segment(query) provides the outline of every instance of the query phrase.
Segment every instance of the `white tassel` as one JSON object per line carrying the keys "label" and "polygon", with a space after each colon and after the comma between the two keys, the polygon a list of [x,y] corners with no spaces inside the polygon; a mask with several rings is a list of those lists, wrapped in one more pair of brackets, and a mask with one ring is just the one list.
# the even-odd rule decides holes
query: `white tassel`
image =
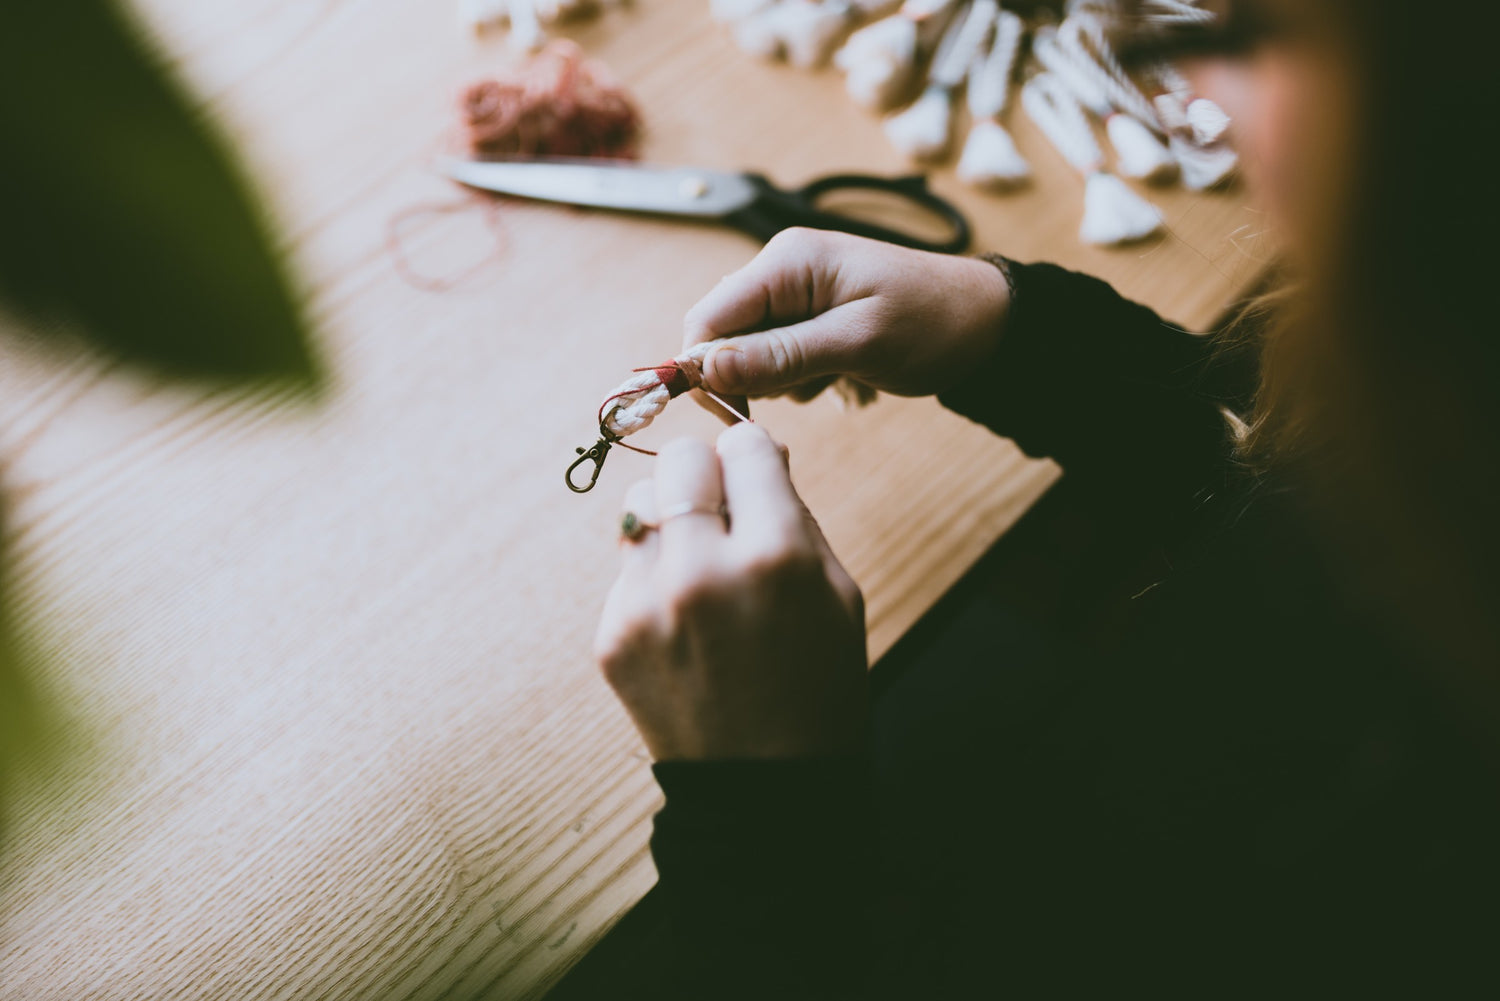
{"label": "white tassel", "polygon": [[824,64],[852,14],[849,5],[841,0],[814,2],[810,0],[784,0],[779,7],[778,27],[782,48],[789,63],[800,68],[813,68]]}
{"label": "white tassel", "polygon": [[1088,177],[1085,192],[1085,209],[1079,235],[1084,242],[1099,245],[1113,245],[1142,239],[1158,231],[1163,222],[1160,211],[1133,191],[1120,178],[1099,170]]}
{"label": "white tassel", "polygon": [[731,24],[756,14],[770,5],[774,0],[710,0],[710,14],[715,21]]}
{"label": "white tassel", "polygon": [[1171,179],[1177,175],[1178,163],[1168,148],[1143,124],[1132,116],[1118,112],[1106,119],[1106,132],[1117,154],[1116,167],[1119,173],[1126,177],[1145,180],[1155,183]]}
{"label": "white tassel", "polygon": [[834,64],[846,73],[846,91],[857,104],[875,110],[883,110],[891,105],[910,84],[915,65],[918,43],[918,26],[912,19],[896,14],[877,21],[854,32],[834,57]]}
{"label": "white tassel", "polygon": [[1016,14],[1002,10],[997,12],[993,41],[988,50],[976,53],[968,75],[967,102],[973,124],[956,169],[959,178],[972,185],[997,189],[1013,187],[1027,181],[1031,175],[1030,166],[998,119],[1008,103],[1010,81],[1025,25]]}
{"label": "white tassel", "polygon": [[509,0],[508,5],[510,28],[510,40],[513,47],[520,50],[529,52],[539,50],[545,39],[532,0]]}
{"label": "white tassel", "polygon": [[1000,123],[992,119],[977,121],[971,129],[956,170],[957,176],[967,183],[982,187],[1005,188],[1016,186],[1028,180],[1031,174],[1030,166],[1018,150],[1012,138]]}
{"label": "white tassel", "polygon": [[945,28],[930,67],[928,87],[911,107],[887,120],[885,126],[887,136],[898,149],[915,159],[935,159],[945,154],[951,144],[955,91],[964,81],[979,49],[983,46],[999,9],[994,0],[977,0],[968,9],[956,16]]}
{"label": "white tassel", "polygon": [[1170,149],[1180,166],[1183,183],[1190,190],[1201,191],[1224,182],[1231,177],[1238,165],[1238,154],[1224,142],[1202,147],[1175,133],[1169,139]]}
{"label": "white tassel", "polygon": [[1141,239],[1157,231],[1163,223],[1159,210],[1136,194],[1120,179],[1102,169],[1103,157],[1083,110],[1067,85],[1050,73],[1042,73],[1032,78],[1022,89],[1022,103],[1028,114],[1069,163],[1086,175],[1084,214],[1079,233],[1083,242],[1107,245]]}
{"label": "white tassel", "polygon": [[949,91],[941,87],[934,86],[928,88],[912,106],[886,120],[885,131],[888,138],[897,149],[915,159],[931,159],[942,155],[951,143],[952,99]]}
{"label": "white tassel", "polygon": [[1152,100],[1158,119],[1169,134],[1191,128],[1186,115],[1186,109],[1180,97],[1173,93],[1163,93],[1158,95]]}
{"label": "white tassel", "polygon": [[534,0],[534,6],[539,20],[545,24],[553,24],[573,16],[596,10],[600,4],[594,0]]}
{"label": "white tassel", "polygon": [[508,0],[460,0],[459,9],[459,20],[477,32],[487,26],[507,19],[509,9]]}
{"label": "white tassel", "polygon": [[956,0],[905,0],[900,9],[900,14],[916,22],[941,14],[953,6]]}
{"label": "white tassel", "polygon": [[1185,118],[1198,145],[1207,145],[1216,142],[1223,137],[1230,123],[1228,115],[1215,103],[1205,98],[1197,98],[1189,103],[1185,110]]}
{"label": "white tassel", "polygon": [[749,55],[764,59],[774,59],[781,53],[780,21],[780,3],[764,7],[752,14],[739,20],[733,25],[732,36],[737,46]]}

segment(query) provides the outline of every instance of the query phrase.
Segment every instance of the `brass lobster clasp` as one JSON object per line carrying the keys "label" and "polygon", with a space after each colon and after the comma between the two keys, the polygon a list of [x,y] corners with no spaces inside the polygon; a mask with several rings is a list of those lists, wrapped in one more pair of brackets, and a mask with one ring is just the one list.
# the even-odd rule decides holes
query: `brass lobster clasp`
{"label": "brass lobster clasp", "polygon": [[[568,468],[565,474],[565,481],[570,489],[577,493],[585,493],[592,489],[597,481],[608,453],[612,445],[619,441],[620,437],[609,430],[601,420],[600,427],[600,438],[596,443],[586,449],[580,446],[575,449],[579,456]],[[578,467],[589,462],[593,463],[593,470],[586,484],[574,483],[573,476]]]}

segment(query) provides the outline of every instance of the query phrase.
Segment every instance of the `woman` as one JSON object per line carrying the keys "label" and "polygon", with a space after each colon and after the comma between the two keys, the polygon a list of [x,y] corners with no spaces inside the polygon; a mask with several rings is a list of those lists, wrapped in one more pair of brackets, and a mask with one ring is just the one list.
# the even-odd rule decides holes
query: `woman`
{"label": "woman", "polygon": [[706,381],[721,394],[813,394],[840,373],[900,395],[925,394],[1062,464],[1074,485],[1097,495],[1154,554],[1153,571],[1114,597],[1096,629],[1040,632],[1007,620],[998,662],[970,663],[963,643],[945,641],[870,707],[859,595],[798,499],[776,445],[755,426],[729,428],[716,444],[674,443],[625,503],[657,529],[628,545],[597,636],[599,662],[645,738],[667,799],[652,840],[686,994],[704,997],[1050,995],[1130,986],[1197,995],[1384,985],[1415,969],[1428,987],[1478,970],[1495,917],[1500,830],[1496,474],[1496,339],[1485,301],[1489,264],[1469,235],[1494,231],[1470,109],[1488,89],[1483,33],[1389,4],[1243,0],[1207,27],[1134,39],[1142,55],[1170,54],[1236,122],[1247,182],[1285,250],[1286,291],[1244,331],[1195,339],[1092,279],[1043,264],[935,257],[832,234],[788,232],[688,313],[687,341],[736,337],[706,360]]}

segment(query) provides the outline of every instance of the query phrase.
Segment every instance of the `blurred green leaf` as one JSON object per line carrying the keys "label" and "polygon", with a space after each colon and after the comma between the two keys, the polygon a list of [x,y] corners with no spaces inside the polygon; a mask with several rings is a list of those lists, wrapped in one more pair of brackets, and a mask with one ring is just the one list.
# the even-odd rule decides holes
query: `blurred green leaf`
{"label": "blurred green leaf", "polygon": [[0,34],[0,298],[20,317],[61,321],[113,353],[171,374],[219,377],[282,376],[312,384],[316,375],[298,304],[268,237],[264,219],[227,146],[143,46],[129,19],[106,0],[46,0],[9,5]]}

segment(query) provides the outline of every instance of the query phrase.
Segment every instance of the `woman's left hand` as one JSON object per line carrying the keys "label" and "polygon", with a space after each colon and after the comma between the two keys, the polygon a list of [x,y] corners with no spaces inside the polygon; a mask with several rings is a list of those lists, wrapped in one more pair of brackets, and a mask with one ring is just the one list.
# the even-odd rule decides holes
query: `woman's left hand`
{"label": "woman's left hand", "polygon": [[626,509],[651,528],[634,541],[623,541],[624,565],[606,603],[594,646],[600,666],[657,760],[764,758],[837,754],[861,750],[867,714],[867,678],[862,597],[793,488],[783,452],[759,426],[741,423],[721,433],[716,449],[686,438],[661,450],[654,478],[635,484],[626,495]]}

